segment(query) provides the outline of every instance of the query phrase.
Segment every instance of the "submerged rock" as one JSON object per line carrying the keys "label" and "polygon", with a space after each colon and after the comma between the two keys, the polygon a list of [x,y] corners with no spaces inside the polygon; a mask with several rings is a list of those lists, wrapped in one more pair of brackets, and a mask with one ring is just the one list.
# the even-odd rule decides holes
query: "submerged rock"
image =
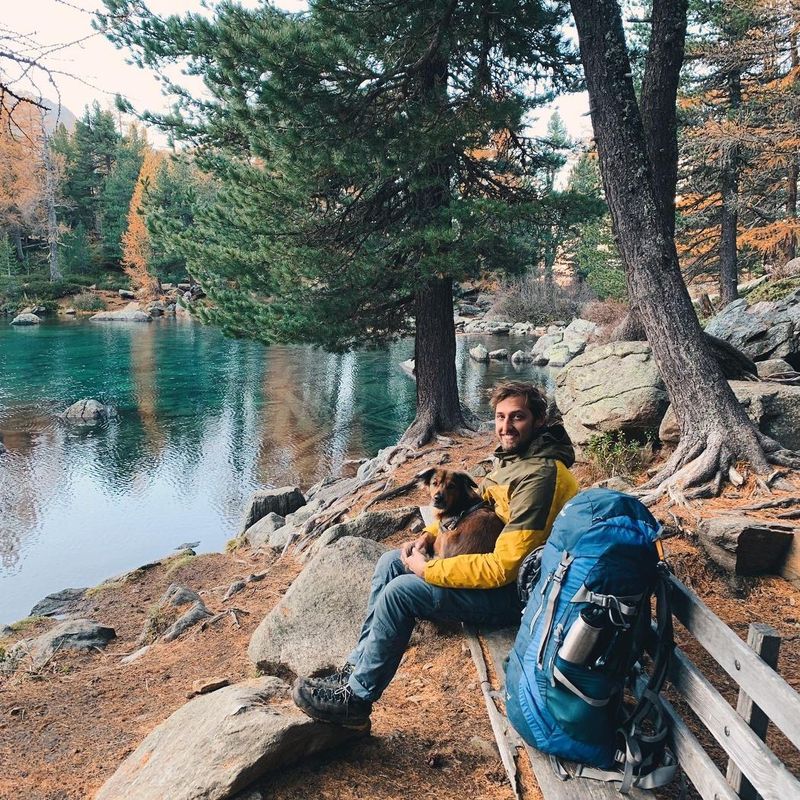
{"label": "submerged rock", "polygon": [[11,321],[10,325],[23,326],[39,325],[41,321],[37,315],[29,312],[23,312],[18,315]]}
{"label": "submerged rock", "polygon": [[111,417],[116,416],[115,410],[111,407],[104,404],[97,400],[90,398],[84,398],[74,403],[65,410],[61,415],[64,420],[71,423],[80,424],[95,424],[105,422]]}
{"label": "submerged rock", "polygon": [[469,350],[469,354],[472,359],[480,363],[488,362],[489,358],[489,352],[483,345],[479,344]]}
{"label": "submerged rock", "polygon": [[141,310],[137,302],[131,302],[124,309],[113,311],[103,311],[95,314],[89,319],[93,321],[152,322],[152,316],[148,313]]}

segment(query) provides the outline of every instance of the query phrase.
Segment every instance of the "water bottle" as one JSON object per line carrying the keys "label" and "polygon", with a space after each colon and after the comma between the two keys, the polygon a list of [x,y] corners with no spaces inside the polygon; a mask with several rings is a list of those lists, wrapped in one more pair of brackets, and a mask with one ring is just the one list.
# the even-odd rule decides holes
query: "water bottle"
{"label": "water bottle", "polygon": [[588,605],[583,609],[570,627],[563,643],[558,652],[558,656],[565,661],[578,665],[582,665],[588,663],[608,621],[608,615],[605,609],[596,605]]}

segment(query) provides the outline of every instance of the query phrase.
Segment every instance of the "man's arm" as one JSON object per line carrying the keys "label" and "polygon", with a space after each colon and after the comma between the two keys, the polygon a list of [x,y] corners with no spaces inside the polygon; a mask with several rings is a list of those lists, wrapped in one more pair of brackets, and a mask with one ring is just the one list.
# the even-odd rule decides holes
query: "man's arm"
{"label": "man's arm", "polygon": [[527,554],[546,540],[547,523],[551,516],[558,492],[558,470],[555,461],[542,461],[540,468],[509,485],[509,518],[496,543],[493,553],[464,555],[446,559],[433,559],[426,564],[424,579],[431,584],[451,588],[494,588],[503,586],[515,580],[521,563]]}

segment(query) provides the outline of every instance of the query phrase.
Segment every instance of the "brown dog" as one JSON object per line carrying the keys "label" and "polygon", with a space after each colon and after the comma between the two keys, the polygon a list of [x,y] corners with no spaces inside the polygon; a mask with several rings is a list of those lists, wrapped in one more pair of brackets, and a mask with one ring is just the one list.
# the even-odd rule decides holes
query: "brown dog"
{"label": "brown dog", "polygon": [[434,541],[434,557],[446,558],[464,554],[492,552],[499,534],[504,526],[503,522],[482,500],[477,491],[477,484],[467,473],[438,468],[430,468],[417,475],[420,482],[429,489],[432,503],[436,510],[435,515],[439,523],[439,532]]}

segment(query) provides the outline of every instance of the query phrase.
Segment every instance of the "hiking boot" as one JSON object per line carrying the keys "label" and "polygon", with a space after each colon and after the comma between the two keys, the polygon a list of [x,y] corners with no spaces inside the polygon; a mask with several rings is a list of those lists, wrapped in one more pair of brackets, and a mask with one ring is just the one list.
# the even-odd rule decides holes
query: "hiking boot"
{"label": "hiking boot", "polygon": [[328,686],[337,687],[347,684],[350,676],[355,671],[355,666],[350,663],[345,663],[342,667],[329,674],[322,676],[310,678],[305,678],[306,682],[312,686]]}
{"label": "hiking boot", "polygon": [[298,708],[313,719],[338,725],[355,730],[369,730],[370,718],[372,703],[358,697],[348,685],[315,684],[304,678],[298,678],[294,684],[292,692],[293,699]]}

